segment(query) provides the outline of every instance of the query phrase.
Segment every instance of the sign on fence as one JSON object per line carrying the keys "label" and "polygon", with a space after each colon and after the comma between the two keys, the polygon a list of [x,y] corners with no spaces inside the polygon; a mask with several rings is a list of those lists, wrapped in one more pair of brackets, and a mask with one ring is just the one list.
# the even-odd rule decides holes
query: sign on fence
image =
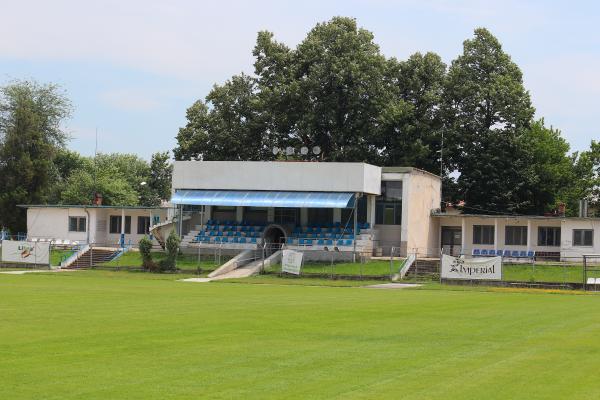
{"label": "sign on fence", "polygon": [[300,274],[301,267],[302,263],[303,254],[304,253],[286,249],[282,251],[282,272],[298,275]]}
{"label": "sign on fence", "polygon": [[2,256],[1,260],[4,262],[10,262],[34,264],[43,264],[48,265],[50,262],[50,242],[38,242],[18,241],[4,240],[2,243]]}
{"label": "sign on fence", "polygon": [[480,258],[466,259],[458,258],[447,255],[442,255],[441,270],[441,277],[445,279],[487,280],[502,280],[502,257]]}

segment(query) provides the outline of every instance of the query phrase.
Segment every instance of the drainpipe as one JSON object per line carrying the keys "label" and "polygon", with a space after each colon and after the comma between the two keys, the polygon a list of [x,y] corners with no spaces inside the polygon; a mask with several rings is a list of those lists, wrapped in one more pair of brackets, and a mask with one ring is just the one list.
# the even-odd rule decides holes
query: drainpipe
{"label": "drainpipe", "polygon": [[87,207],[84,207],[84,211],[86,212],[87,218],[87,230],[86,228],[87,233],[86,238],[87,236],[86,242],[87,240],[87,244],[90,244],[90,228],[91,224],[90,215],[89,211]]}

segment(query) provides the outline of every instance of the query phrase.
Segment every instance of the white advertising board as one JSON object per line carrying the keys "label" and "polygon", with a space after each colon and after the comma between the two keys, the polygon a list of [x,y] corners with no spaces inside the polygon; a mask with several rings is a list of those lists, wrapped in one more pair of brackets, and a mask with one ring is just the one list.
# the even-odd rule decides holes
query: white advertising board
{"label": "white advertising board", "polygon": [[38,242],[18,241],[2,240],[2,262],[10,262],[36,264],[42,264],[49,265],[50,247],[50,242]]}
{"label": "white advertising board", "polygon": [[302,263],[303,253],[291,250],[282,250],[282,272],[298,275],[300,274]]}
{"label": "white advertising board", "polygon": [[442,255],[441,266],[441,277],[445,279],[483,280],[502,280],[502,258],[500,257],[466,259],[458,258],[447,255]]}

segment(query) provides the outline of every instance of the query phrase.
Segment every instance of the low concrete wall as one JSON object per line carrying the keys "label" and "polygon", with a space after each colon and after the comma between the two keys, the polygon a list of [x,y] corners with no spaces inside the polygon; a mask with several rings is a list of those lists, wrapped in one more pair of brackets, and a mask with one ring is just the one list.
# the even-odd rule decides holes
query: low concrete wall
{"label": "low concrete wall", "polygon": [[215,277],[226,273],[245,265],[254,260],[253,254],[253,250],[245,250],[240,253],[236,256],[225,263],[220,267],[208,275],[209,278]]}

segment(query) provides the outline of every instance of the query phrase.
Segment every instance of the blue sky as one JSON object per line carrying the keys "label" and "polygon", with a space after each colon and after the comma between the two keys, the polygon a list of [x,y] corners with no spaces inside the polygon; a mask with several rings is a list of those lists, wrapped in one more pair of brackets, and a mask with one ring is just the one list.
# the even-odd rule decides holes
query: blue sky
{"label": "blue sky", "polygon": [[361,26],[371,31],[385,56],[404,59],[414,52],[435,51],[448,63],[462,51],[462,41],[471,36],[475,27],[484,26],[493,32],[523,71],[526,87],[531,93],[538,117],[545,117],[547,124],[559,128],[574,150],[586,150],[591,139],[600,139],[596,117],[600,110],[600,4],[590,1],[500,1],[492,2],[465,0],[401,1],[236,1],[103,1],[99,2],[0,0],[3,17],[0,28],[0,84],[15,79],[33,79],[61,84],[73,102],[75,110],[66,127],[72,137],[70,147],[85,154],[93,154],[96,128],[99,132],[99,150],[105,152],[134,152],[147,159],[153,152],[173,149],[178,128],[185,124],[185,110],[197,99],[204,98],[214,83],[221,83],[235,73],[252,72],[252,49],[258,30],[273,31],[277,40],[294,47],[315,24],[337,15],[355,17]]}

